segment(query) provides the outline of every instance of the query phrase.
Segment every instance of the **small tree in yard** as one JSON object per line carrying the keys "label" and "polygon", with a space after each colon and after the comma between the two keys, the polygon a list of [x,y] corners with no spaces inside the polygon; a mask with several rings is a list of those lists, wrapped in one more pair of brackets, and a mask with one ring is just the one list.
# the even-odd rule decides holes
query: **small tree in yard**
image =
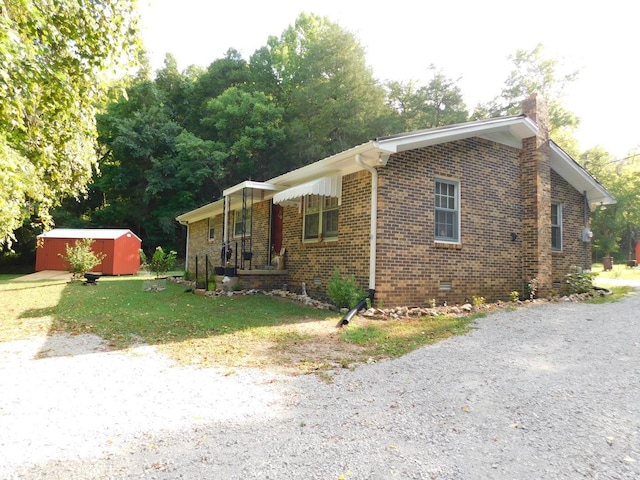
{"label": "small tree in yard", "polygon": [[177,252],[173,251],[165,253],[161,246],[157,246],[155,251],[152,257],[150,264],[150,268],[155,274],[157,278],[165,275],[166,273],[174,268],[176,261]]}
{"label": "small tree in yard", "polygon": [[91,250],[91,246],[95,240],[86,238],[88,239],[77,240],[73,246],[66,244],[66,255],[59,254],[61,258],[68,262],[69,266],[69,270],[72,275],[72,280],[81,280],[85,274],[101,263],[106,256],[104,253],[96,253]]}

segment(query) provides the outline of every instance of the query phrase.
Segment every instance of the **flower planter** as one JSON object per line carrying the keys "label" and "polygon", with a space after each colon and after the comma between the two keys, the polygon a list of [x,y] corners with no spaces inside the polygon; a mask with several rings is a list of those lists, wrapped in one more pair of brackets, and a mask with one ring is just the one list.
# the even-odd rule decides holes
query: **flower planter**
{"label": "flower planter", "polygon": [[86,283],[92,285],[96,285],[98,280],[101,276],[99,274],[89,273],[85,273],[84,276],[86,280]]}

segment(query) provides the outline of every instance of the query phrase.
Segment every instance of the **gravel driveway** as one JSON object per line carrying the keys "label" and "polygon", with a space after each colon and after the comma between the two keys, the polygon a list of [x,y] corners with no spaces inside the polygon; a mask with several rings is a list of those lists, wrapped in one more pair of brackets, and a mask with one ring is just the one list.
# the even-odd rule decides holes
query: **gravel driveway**
{"label": "gravel driveway", "polygon": [[110,353],[98,338],[90,336],[58,337],[0,344],[0,479],[57,479],[150,478],[157,479],[396,479],[640,479],[640,298],[634,295],[620,302],[601,305],[568,303],[539,305],[496,313],[478,321],[474,332],[422,349],[402,358],[337,372],[331,384],[312,376],[288,377],[256,371],[221,372],[216,370],[177,367],[149,346]]}

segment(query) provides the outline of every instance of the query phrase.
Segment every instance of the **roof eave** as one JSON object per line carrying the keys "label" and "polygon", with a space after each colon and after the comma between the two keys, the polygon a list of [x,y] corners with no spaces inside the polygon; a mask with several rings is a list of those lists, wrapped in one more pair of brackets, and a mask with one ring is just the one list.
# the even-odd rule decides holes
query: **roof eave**
{"label": "roof eave", "polygon": [[616,203],[615,197],[601,184],[560,147],[554,142],[550,141],[551,155],[551,168],[576,189],[587,196],[587,200],[591,208],[597,205],[613,204]]}
{"label": "roof eave", "polygon": [[522,139],[536,135],[538,128],[529,118],[523,115],[509,117],[495,118],[425,130],[379,138],[377,142],[380,147],[398,152],[440,144],[475,137],[479,137],[518,148],[522,148]]}

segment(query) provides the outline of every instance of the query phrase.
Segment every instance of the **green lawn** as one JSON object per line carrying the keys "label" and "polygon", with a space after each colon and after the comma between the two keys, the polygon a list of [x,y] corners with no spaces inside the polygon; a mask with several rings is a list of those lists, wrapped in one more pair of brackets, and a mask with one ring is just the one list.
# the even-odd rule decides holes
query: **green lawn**
{"label": "green lawn", "polygon": [[321,372],[337,366],[348,367],[364,361],[396,357],[427,344],[467,331],[473,317],[458,318],[445,316],[387,321],[358,319],[341,329],[335,327],[341,316],[337,312],[313,309],[291,301],[269,296],[206,297],[187,292],[183,285],[166,281],[166,290],[152,292],[144,290],[145,277],[103,277],[96,287],[62,281],[17,282],[12,276],[0,276],[0,303],[6,310],[0,329],[0,342],[62,332],[73,334],[92,333],[108,340],[113,349],[125,349],[138,343],[153,344],[180,363],[218,366],[227,368],[244,367],[276,368],[291,373]]}
{"label": "green lawn", "polygon": [[624,264],[614,264],[612,270],[604,271],[601,263],[594,263],[592,266],[592,271],[598,274],[595,278],[596,283],[604,282],[608,279],[619,279],[640,281],[640,267],[629,268]]}

